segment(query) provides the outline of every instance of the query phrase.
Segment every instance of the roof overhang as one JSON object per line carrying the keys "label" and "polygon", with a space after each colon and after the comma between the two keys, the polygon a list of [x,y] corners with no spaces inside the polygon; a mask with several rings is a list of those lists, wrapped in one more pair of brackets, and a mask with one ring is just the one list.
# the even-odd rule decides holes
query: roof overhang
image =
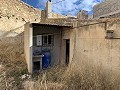
{"label": "roof overhang", "polygon": [[31,23],[32,26],[47,26],[60,27],[64,27],[73,28],[73,25],[60,24],[48,23],[43,23],[39,22],[41,23]]}

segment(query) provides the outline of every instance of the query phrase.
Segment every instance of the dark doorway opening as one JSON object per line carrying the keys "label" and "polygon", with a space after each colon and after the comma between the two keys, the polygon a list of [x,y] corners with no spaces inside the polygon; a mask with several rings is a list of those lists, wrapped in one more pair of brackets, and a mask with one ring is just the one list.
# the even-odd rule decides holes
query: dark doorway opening
{"label": "dark doorway opening", "polygon": [[70,40],[68,38],[66,41],[66,65],[70,64],[69,63],[69,58],[70,54],[69,56],[70,52]]}
{"label": "dark doorway opening", "polygon": [[33,70],[35,71],[39,71],[40,69],[40,61],[36,61],[34,62],[33,63]]}

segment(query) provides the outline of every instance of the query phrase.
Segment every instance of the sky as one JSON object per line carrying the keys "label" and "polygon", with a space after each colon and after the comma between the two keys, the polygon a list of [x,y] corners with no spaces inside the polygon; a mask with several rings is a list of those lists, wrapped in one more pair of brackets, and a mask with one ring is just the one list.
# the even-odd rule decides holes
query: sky
{"label": "sky", "polygon": [[[89,14],[92,14],[93,12],[93,6],[103,1],[104,0],[51,0],[53,4],[52,5],[52,10],[53,12],[65,15],[75,15],[73,16],[77,15],[77,13],[81,10],[85,10],[89,12]],[[45,10],[46,2],[49,0],[21,0],[36,8],[38,8],[42,10]]]}

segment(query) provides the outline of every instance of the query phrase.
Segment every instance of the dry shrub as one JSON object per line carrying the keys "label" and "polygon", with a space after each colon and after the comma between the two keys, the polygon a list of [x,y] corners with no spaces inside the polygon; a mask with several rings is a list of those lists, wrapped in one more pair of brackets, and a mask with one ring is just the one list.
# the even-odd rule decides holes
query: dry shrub
{"label": "dry shrub", "polygon": [[99,65],[96,65],[92,63],[91,63],[88,61],[83,61],[83,62],[75,64],[75,63],[69,66],[68,70],[66,72],[63,76],[63,83],[68,86],[68,90],[118,90],[120,89],[119,85],[120,87],[120,80],[119,76],[120,74],[114,72],[116,71],[108,69],[103,68],[103,66],[98,64]]}
{"label": "dry shrub", "polygon": [[23,46],[23,40],[22,38],[24,37],[11,37],[7,38],[4,38],[0,39],[0,65],[4,66],[4,68],[3,68],[1,73],[0,71],[0,87],[4,89],[2,90],[17,90],[19,86],[20,88],[21,86],[21,84],[22,82],[20,78],[22,74],[23,76],[23,74],[28,72],[27,71],[25,60],[23,56],[23,52],[24,54],[23,49],[24,51]]}
{"label": "dry shrub", "polygon": [[38,80],[36,82],[35,80],[33,85],[29,85],[29,89],[28,88],[24,90],[33,90],[31,89],[34,88],[34,90],[119,90],[120,80],[119,76],[120,74],[116,74],[112,69],[112,71],[109,69],[104,69],[102,65],[98,65],[90,64],[90,63],[86,61],[86,63],[84,60],[84,64],[79,64],[78,67],[75,63],[66,68],[67,67],[62,68],[60,67],[53,68],[42,72],[39,76]]}
{"label": "dry shrub", "polygon": [[[41,83],[39,83],[35,84],[34,90],[68,90],[67,87],[66,85],[65,87],[65,85],[61,83],[49,82],[47,84],[41,85]],[[27,90],[27,89],[26,88],[26,90]]]}
{"label": "dry shrub", "polygon": [[37,82],[35,87],[37,87],[36,90],[40,89],[41,90],[47,90],[45,89],[50,90],[67,90],[67,86],[61,82],[63,74],[65,73],[66,69],[66,67],[56,67],[49,69],[42,72],[41,76],[39,76],[39,78]]}
{"label": "dry shrub", "polygon": [[36,82],[35,85],[35,90],[119,90],[120,88],[120,73],[119,73],[114,70],[107,68],[109,69],[106,69],[102,66],[104,65],[90,63],[90,62],[86,60],[87,61],[83,61],[76,64],[75,62],[70,65],[66,68],[68,69],[64,69],[60,67],[59,67],[52,69],[48,70],[42,74],[44,76],[40,76]]}
{"label": "dry shrub", "polygon": [[0,39],[0,52],[1,50],[0,55],[0,62],[4,64],[5,63],[6,65],[6,61],[7,62],[17,61],[15,60],[19,61],[25,59],[22,57],[21,56],[24,52],[23,46],[24,48],[23,44],[23,40],[22,37],[7,37],[9,38],[4,38]]}
{"label": "dry shrub", "polygon": [[83,61],[81,62],[77,62],[77,66],[75,62],[70,65],[67,67],[57,67],[46,70],[45,70],[38,75],[38,79],[33,81],[34,83],[28,83],[27,86],[27,88],[25,87],[25,90],[33,90],[34,87],[34,90],[119,90],[120,88],[120,79],[119,75],[120,75],[117,71],[117,74],[116,71],[109,69],[105,69],[103,66],[103,65],[98,64],[98,65],[91,63],[87,61]]}
{"label": "dry shrub", "polygon": [[25,81],[27,82],[24,82],[23,86],[24,84],[24,89],[27,90],[68,90],[66,86],[64,84],[58,83],[49,82],[49,83],[41,85],[41,82]]}
{"label": "dry shrub", "polygon": [[[53,67],[55,68],[48,69],[41,72],[38,76],[37,80],[35,79],[31,81],[27,81],[26,83],[26,80],[23,84],[23,85],[25,89],[26,90],[33,90],[34,87],[34,90],[68,90],[66,85],[61,82],[62,75],[63,75],[66,70],[65,66],[64,68],[62,67]],[[34,76],[33,78],[35,78]]]}

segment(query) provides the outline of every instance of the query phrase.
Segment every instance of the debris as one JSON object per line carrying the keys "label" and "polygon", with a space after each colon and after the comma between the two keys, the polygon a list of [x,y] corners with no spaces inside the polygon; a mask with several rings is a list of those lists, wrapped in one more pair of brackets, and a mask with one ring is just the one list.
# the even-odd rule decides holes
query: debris
{"label": "debris", "polygon": [[23,80],[26,79],[30,79],[31,77],[31,75],[25,74],[21,76],[22,81]]}

